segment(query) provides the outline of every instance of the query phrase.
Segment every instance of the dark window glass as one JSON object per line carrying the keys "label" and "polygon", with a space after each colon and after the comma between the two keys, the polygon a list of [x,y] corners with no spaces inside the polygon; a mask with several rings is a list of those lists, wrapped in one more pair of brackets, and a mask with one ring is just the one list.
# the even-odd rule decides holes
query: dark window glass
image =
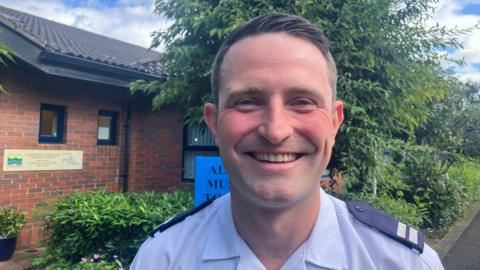
{"label": "dark window glass", "polygon": [[183,166],[182,175],[183,181],[193,181],[195,177],[195,160],[197,156],[219,156],[218,149],[215,143],[214,137],[213,136],[208,128],[204,126],[186,126],[184,129],[183,158]]}
{"label": "dark window glass", "polygon": [[62,143],[64,140],[64,128],[65,110],[64,106],[51,105],[47,104],[41,104],[40,117],[39,142],[44,143]]}

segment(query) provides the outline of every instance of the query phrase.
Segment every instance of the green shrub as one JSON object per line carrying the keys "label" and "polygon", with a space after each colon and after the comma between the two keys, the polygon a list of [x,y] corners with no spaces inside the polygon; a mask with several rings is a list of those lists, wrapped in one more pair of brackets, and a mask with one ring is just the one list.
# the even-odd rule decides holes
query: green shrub
{"label": "green shrub", "polygon": [[461,184],[463,188],[465,195],[464,206],[465,210],[469,208],[474,202],[480,199],[480,160],[470,159],[462,159],[449,168],[448,173],[448,177],[453,180]]}
{"label": "green shrub", "polygon": [[426,210],[426,216],[424,220],[423,227],[434,228],[442,228],[450,225],[462,214],[463,204],[466,195],[463,187],[461,183],[450,178],[447,173],[448,169],[455,161],[453,157],[447,153],[425,146],[415,146],[408,146],[407,153],[402,158],[399,168],[402,174],[402,180],[410,186],[409,190],[405,194],[404,198],[407,202],[416,204],[418,207]]}
{"label": "green shrub", "polygon": [[102,192],[78,193],[60,199],[46,217],[46,237],[45,242],[47,249],[43,259],[44,265],[54,261],[63,260],[68,263],[74,263],[80,261],[82,255],[99,253],[109,257],[117,254],[127,262],[131,261],[141,243],[146,239],[147,233],[168,218],[191,207],[193,203],[192,193],[187,191],[176,191],[168,193],[113,193],[109,194]]}
{"label": "green shrub", "polygon": [[[395,215],[395,201],[399,202],[398,208],[404,207],[402,202],[415,207],[422,221],[420,228],[444,228],[450,225],[463,214],[469,202],[479,197],[478,175],[479,164],[472,161],[464,166],[461,157],[452,155],[446,152],[442,152],[425,145],[416,145],[406,142],[393,140],[393,141],[380,147],[370,170],[367,181],[360,183],[347,174],[346,179],[347,193],[364,194],[372,194],[363,199],[370,201],[369,197],[376,198],[373,194],[377,192],[379,200],[387,200],[381,204],[377,204],[382,208],[390,204],[390,210],[384,209],[391,214]],[[399,216],[406,214],[403,210],[399,210]],[[372,204],[376,203],[375,199]]]}
{"label": "green shrub", "polygon": [[39,267],[43,265],[42,270],[67,270],[65,269],[74,270],[126,270],[118,256],[115,255],[110,258],[108,258],[99,254],[95,254],[88,257],[82,257],[79,262],[74,263],[61,259],[51,262],[45,261],[45,257],[35,258],[31,264],[38,269]]}
{"label": "green shrub", "polygon": [[0,239],[9,237],[16,236],[18,232],[26,223],[25,214],[21,212],[18,212],[8,208],[0,207]]}

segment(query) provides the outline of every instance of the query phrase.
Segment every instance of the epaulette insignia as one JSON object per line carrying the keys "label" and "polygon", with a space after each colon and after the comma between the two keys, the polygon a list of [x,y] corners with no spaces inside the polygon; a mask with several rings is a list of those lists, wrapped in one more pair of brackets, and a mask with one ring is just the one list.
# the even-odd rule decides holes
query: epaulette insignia
{"label": "epaulette insignia", "polygon": [[367,204],[362,202],[346,202],[347,206],[350,212],[356,219],[369,226],[376,229],[391,238],[410,248],[415,248],[421,253],[423,252],[424,244],[424,236],[422,232],[418,231],[410,226],[401,222],[390,216],[385,214],[378,210],[373,208]]}
{"label": "epaulette insignia", "polygon": [[162,232],[175,225],[181,222],[186,218],[198,212],[212,203],[216,198],[212,198],[212,199],[206,201],[196,207],[192,208],[173,217],[167,220],[160,225],[156,228],[148,233],[150,237],[154,237],[155,233],[158,232]]}

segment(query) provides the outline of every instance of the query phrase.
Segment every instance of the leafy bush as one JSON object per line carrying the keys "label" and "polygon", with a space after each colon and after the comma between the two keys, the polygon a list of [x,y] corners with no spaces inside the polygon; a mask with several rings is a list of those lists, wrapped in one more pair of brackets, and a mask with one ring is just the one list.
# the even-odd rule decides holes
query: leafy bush
{"label": "leafy bush", "polygon": [[146,239],[147,233],[168,218],[191,207],[193,203],[192,193],[187,191],[176,191],[168,193],[115,193],[109,194],[101,192],[79,193],[66,197],[58,201],[46,217],[46,236],[45,243],[47,248],[42,262],[47,263],[61,259],[68,263],[74,263],[80,261],[82,254],[92,254],[99,253],[109,257],[116,255],[123,257],[127,263],[131,261],[141,243]]}
{"label": "leafy bush", "polygon": [[82,257],[79,262],[73,263],[67,261],[63,259],[58,260],[49,264],[48,265],[44,258],[35,258],[32,264],[33,266],[46,265],[40,269],[47,270],[63,270],[67,269],[72,270],[123,270],[127,268],[124,268],[122,263],[118,256],[114,255],[113,257],[109,259],[104,257],[99,254],[95,254],[90,257]]}
{"label": "leafy bush", "polygon": [[453,223],[462,212],[463,207],[462,205],[466,195],[460,182],[454,180],[448,177],[447,171],[454,161],[453,157],[446,152],[442,152],[426,146],[411,145],[406,150],[406,154],[403,155],[399,168],[402,174],[402,180],[410,187],[408,192],[405,192],[404,199],[408,202],[416,204],[418,207],[426,210],[426,216],[424,220],[423,227],[438,228],[446,227]]}
{"label": "leafy bush", "polygon": [[0,207],[0,239],[9,237],[16,236],[19,230],[24,226],[26,222],[25,218],[25,214],[21,212],[17,212],[13,210],[8,208]]}
{"label": "leafy bush", "polygon": [[463,200],[465,210],[469,208],[475,201],[480,199],[480,160],[470,159],[461,159],[460,161],[449,168],[448,173],[448,177],[454,181],[460,183],[463,189],[465,196],[465,200]]}
{"label": "leafy bush", "polygon": [[[472,161],[467,162],[456,155],[439,151],[434,148],[427,146],[414,145],[410,143],[397,140],[385,141],[383,145],[379,145],[370,169],[367,182],[360,182],[347,173],[346,180],[347,193],[366,194],[371,195],[357,195],[360,199],[365,200],[393,215],[413,225],[420,220],[422,221],[419,225],[423,228],[445,228],[452,224],[457,218],[463,214],[468,205],[480,196],[479,177],[479,164]],[[414,206],[418,215],[414,220],[407,221],[409,213],[400,209],[407,203],[410,207]],[[378,197],[374,196],[376,190]]]}

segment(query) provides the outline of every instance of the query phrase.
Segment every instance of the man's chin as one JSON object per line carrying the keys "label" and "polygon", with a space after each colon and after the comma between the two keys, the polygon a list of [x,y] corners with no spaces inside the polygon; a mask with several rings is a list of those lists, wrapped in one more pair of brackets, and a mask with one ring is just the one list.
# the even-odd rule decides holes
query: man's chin
{"label": "man's chin", "polygon": [[295,193],[290,190],[285,191],[285,190],[272,189],[268,189],[264,188],[259,190],[258,192],[253,191],[249,196],[252,203],[260,207],[267,208],[287,208],[293,205],[300,200],[305,194],[299,194]]}

